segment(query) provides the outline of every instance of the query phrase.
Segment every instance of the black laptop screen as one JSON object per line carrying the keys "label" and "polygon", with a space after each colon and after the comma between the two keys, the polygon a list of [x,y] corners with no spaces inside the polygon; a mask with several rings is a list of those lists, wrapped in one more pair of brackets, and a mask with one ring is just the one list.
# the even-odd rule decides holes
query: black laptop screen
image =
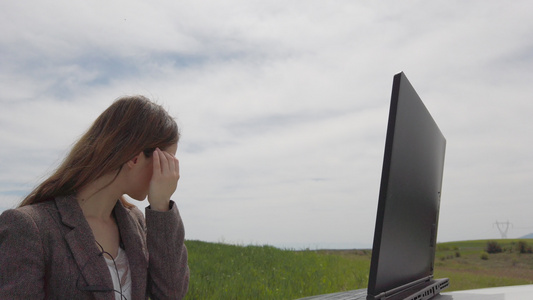
{"label": "black laptop screen", "polygon": [[432,275],[436,238],[446,141],[440,130],[403,72],[394,76],[385,148],[371,263],[368,290],[368,295],[376,295],[409,283]]}

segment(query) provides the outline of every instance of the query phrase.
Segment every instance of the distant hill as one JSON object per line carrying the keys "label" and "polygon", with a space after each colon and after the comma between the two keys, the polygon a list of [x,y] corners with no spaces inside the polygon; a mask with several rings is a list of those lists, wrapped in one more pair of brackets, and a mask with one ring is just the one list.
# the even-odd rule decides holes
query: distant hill
{"label": "distant hill", "polygon": [[533,239],[533,233],[530,233],[530,234],[520,237],[520,239]]}

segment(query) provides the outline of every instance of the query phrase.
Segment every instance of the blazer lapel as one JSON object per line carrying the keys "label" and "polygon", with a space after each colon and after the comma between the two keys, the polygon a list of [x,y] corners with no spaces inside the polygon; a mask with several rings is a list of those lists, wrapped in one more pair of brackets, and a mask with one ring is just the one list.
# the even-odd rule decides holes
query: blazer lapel
{"label": "blazer lapel", "polygon": [[148,252],[146,248],[146,244],[144,230],[134,214],[122,205],[121,201],[118,200],[114,210],[123,244],[127,255],[130,267],[132,283],[132,299],[145,299],[147,278],[148,260]]}
{"label": "blazer lapel", "polygon": [[76,197],[60,197],[56,198],[56,205],[60,214],[63,224],[69,227],[65,231],[64,237],[77,264],[80,271],[80,276],[76,280],[77,288],[83,291],[92,292],[95,299],[115,299],[114,293],[108,290],[113,290],[113,286],[111,276],[105,260],[102,255],[95,242],[95,238],[89,225],[85,218],[81,209],[75,198]]}

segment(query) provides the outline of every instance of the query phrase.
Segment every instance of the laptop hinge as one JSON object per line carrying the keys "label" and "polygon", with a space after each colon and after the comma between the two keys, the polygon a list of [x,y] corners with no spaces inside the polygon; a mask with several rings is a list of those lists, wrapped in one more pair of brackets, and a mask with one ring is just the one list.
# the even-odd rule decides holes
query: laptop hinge
{"label": "laptop hinge", "polygon": [[424,282],[426,282],[432,279],[434,277],[431,275],[420,279],[406,284],[387,291],[381,293],[375,296],[375,299],[381,299],[387,297],[389,297],[405,290]]}

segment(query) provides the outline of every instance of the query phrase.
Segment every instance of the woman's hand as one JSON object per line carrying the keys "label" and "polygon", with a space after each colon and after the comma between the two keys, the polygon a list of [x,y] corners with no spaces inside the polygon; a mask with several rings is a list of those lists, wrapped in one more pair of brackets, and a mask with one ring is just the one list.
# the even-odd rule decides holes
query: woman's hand
{"label": "woman's hand", "polygon": [[176,189],[178,180],[180,176],[179,171],[179,160],[173,155],[156,147],[156,149],[153,153],[153,172],[148,193],[148,199],[151,209],[159,211],[168,211],[170,198]]}

